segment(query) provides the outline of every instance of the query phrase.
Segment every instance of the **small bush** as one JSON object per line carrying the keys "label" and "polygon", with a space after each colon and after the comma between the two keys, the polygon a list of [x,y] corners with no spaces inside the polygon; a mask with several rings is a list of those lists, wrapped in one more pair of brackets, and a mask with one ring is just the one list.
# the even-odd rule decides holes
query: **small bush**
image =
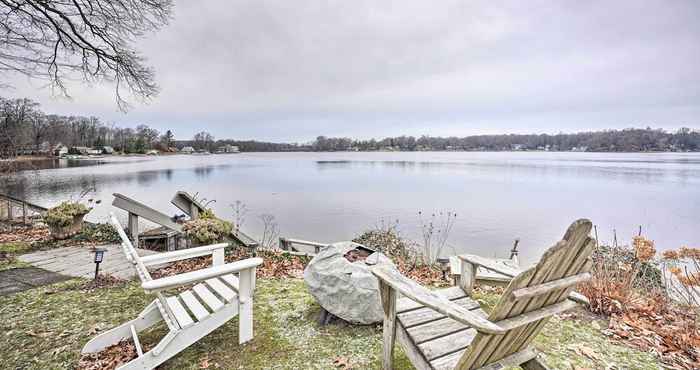
{"label": "small bush", "polygon": [[217,218],[211,210],[208,209],[201,213],[198,219],[185,222],[183,226],[183,231],[187,237],[191,240],[201,244],[208,244],[221,241],[227,235],[231,233],[232,229],[232,225],[230,222]]}
{"label": "small bush", "polygon": [[384,254],[393,259],[397,259],[410,260],[415,259],[415,246],[411,243],[401,238],[395,228],[391,227],[381,229],[369,230],[352,240],[352,241],[374,249]]}
{"label": "small bush", "polygon": [[593,253],[591,257],[593,264],[591,272],[592,276],[591,280],[580,285],[579,289],[591,302],[591,311],[608,315],[625,311],[625,306],[639,298],[640,291],[650,294],[663,294],[663,280],[658,265],[653,259],[655,252],[653,241],[640,237],[634,237],[633,242],[633,248],[621,247],[599,246]]}
{"label": "small bush", "polygon": [[75,217],[85,215],[91,210],[86,206],[80,203],[74,202],[64,202],[59,205],[48,210],[44,218],[47,225],[55,227],[64,227],[69,226],[72,224]]}
{"label": "small bush", "polygon": [[89,223],[85,223],[82,228],[79,234],[75,235],[72,239],[76,240],[96,242],[120,242],[120,238],[118,232],[110,224],[104,223],[95,224]]}

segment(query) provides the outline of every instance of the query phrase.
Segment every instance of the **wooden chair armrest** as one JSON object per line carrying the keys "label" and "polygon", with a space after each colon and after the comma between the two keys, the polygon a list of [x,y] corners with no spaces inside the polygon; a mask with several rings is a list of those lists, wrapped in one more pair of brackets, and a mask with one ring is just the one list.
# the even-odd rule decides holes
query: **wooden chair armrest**
{"label": "wooden chair armrest", "polygon": [[513,268],[488,258],[480,257],[480,256],[465,254],[467,255],[458,255],[459,259],[463,261],[471,264],[477,266],[505,275],[512,278],[519,274],[521,272],[519,269]]}
{"label": "wooden chair armrest", "polygon": [[145,282],[141,286],[148,292],[154,292],[182,286],[202,281],[240,271],[250,269],[254,269],[264,261],[260,258],[251,258],[243,260],[189,272],[177,275],[162,278]]}
{"label": "wooden chair armrest", "polygon": [[396,269],[383,266],[376,266],[371,268],[372,273],[380,280],[406,297],[422,304],[457,321],[470,326],[481,332],[500,335],[506,332],[504,329],[488,320],[452,302],[446,298],[429,290],[413,281],[400,274]]}
{"label": "wooden chair armrest", "polygon": [[218,243],[220,244],[215,244],[204,246],[175,251],[160,253],[142,257],[141,258],[142,263],[146,266],[150,266],[192,258],[203,256],[215,253],[218,250],[224,251],[222,250],[230,244],[226,243]]}
{"label": "wooden chair armrest", "polygon": [[259,242],[252,237],[239,230],[231,232],[228,236],[229,238],[240,245],[249,248],[256,248],[259,246]]}

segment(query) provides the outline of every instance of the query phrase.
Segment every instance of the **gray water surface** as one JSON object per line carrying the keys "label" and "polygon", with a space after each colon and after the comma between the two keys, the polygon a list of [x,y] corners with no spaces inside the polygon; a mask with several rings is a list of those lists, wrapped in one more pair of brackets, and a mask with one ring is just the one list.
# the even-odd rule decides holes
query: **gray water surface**
{"label": "gray water surface", "polygon": [[[89,220],[103,220],[111,210],[112,193],[118,192],[136,199],[168,214],[181,213],[169,202],[176,190],[184,190],[217,202],[209,204],[220,217],[234,219],[231,203],[241,200],[248,209],[242,228],[257,237],[262,231],[261,214],[273,214],[283,236],[328,242],[350,239],[376,224],[398,222],[400,232],[407,238],[422,239],[418,211],[428,221],[432,213],[452,211],[457,214],[444,254],[463,252],[492,256],[506,256],[516,237],[520,239],[521,255],[526,262],[536,260],[542,251],[560,238],[569,224],[577,218],[589,218],[597,225],[600,241],[610,241],[616,228],[619,241],[626,242],[642,227],[644,233],[656,242],[658,250],[700,245],[700,153],[635,153],[455,152],[344,153],[248,153],[229,155],[104,158],[102,163],[22,172],[13,176],[5,176],[0,184],[0,191],[24,198],[41,205],[50,206],[70,198],[76,199],[84,188],[95,188],[89,197],[102,200],[88,216]],[[117,209],[117,214],[125,220],[125,213]]]}

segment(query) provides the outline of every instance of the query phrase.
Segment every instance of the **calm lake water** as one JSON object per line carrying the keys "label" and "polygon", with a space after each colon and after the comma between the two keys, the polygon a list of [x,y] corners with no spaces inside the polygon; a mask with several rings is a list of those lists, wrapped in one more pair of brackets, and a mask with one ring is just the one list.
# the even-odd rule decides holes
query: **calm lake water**
{"label": "calm lake water", "polygon": [[[619,241],[628,242],[641,225],[644,233],[655,241],[659,250],[687,245],[700,246],[700,154],[674,153],[640,154],[516,152],[483,153],[479,152],[406,152],[402,153],[248,153],[230,155],[105,158],[106,163],[87,163],[63,162],[53,168],[3,177],[0,191],[24,198],[41,205],[50,206],[69,198],[77,198],[82,189],[93,187],[96,191],[89,196],[102,201],[88,216],[89,220],[102,221],[111,210],[112,193],[118,192],[136,199],[168,214],[181,213],[169,201],[177,190],[184,190],[217,201],[210,205],[220,217],[234,219],[231,205],[240,199],[248,208],[242,228],[256,237],[262,232],[261,214],[273,214],[283,236],[328,242],[347,240],[378,224],[396,222],[402,235],[417,240],[422,239],[418,211],[428,220],[431,213],[452,211],[457,214],[444,254],[467,252],[490,256],[506,256],[516,237],[520,239],[521,256],[528,262],[536,260],[542,251],[561,237],[569,223],[578,218],[589,218],[597,225],[600,241],[610,241],[616,228]],[[127,215],[117,210],[123,220]]]}

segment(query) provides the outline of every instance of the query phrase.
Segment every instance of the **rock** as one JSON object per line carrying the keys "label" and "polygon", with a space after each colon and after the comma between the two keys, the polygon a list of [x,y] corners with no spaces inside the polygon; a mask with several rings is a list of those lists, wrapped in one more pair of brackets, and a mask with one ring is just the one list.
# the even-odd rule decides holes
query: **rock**
{"label": "rock", "polygon": [[370,272],[369,266],[379,264],[387,264],[393,266],[391,260],[380,252],[374,252],[367,259],[351,262],[344,256],[349,252],[359,247],[367,248],[359,244],[351,242],[338,242],[330,245],[314,257],[304,271],[304,279],[312,295],[323,308],[334,315],[346,321],[357,324],[372,324],[382,322],[383,314],[379,292],[379,286],[377,278]]}

